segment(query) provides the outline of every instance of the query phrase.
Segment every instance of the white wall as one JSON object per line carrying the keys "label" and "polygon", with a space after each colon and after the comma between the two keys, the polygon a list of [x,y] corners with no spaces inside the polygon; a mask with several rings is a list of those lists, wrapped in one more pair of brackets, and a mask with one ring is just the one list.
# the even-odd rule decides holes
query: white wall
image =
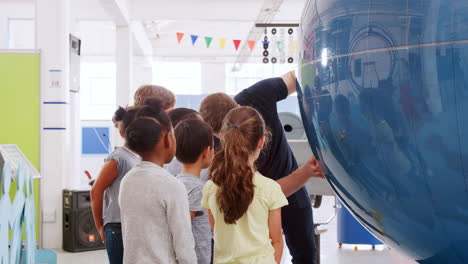
{"label": "white wall", "polygon": [[202,77],[201,82],[202,94],[207,94],[219,92],[225,92],[226,76],[225,63],[201,63],[201,75]]}
{"label": "white wall", "polygon": [[130,98],[129,105],[133,105],[133,95],[137,88],[142,85],[145,84],[152,84],[153,82],[153,77],[152,66],[150,63],[148,66],[147,61],[142,59],[137,57],[138,58],[134,58],[133,69],[133,81],[132,79],[133,84],[131,88],[131,94]]}
{"label": "white wall", "polygon": [[[9,40],[9,20],[14,19],[22,19],[33,20],[35,16],[35,6],[33,1],[17,1],[11,0],[9,1],[0,1],[0,49],[7,49]],[[30,28],[27,32],[15,32],[20,33],[25,39],[30,40],[34,40],[34,35],[35,33],[34,28]],[[32,43],[25,43],[27,44],[25,48],[34,48],[34,42]]]}
{"label": "white wall", "polygon": [[[77,31],[82,41],[82,56],[87,57],[91,56],[96,57],[115,56],[116,46],[116,27],[112,21],[88,21],[80,20],[77,24]],[[115,58],[111,59],[115,61]]]}

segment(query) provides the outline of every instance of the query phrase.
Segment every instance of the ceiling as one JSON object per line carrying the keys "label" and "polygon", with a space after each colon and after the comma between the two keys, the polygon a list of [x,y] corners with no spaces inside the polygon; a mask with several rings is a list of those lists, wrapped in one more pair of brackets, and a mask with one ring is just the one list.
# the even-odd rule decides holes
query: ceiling
{"label": "ceiling", "polygon": [[[212,21],[234,21],[253,22],[257,17],[264,2],[274,2],[275,0],[217,0],[175,0],[171,1],[163,0],[133,0],[130,7],[132,19],[143,20],[189,20]],[[277,15],[277,21],[289,22],[298,20],[301,14],[305,1],[303,0],[284,0],[282,5]]]}
{"label": "ceiling", "polygon": [[[228,1],[224,0],[182,0],[174,1],[169,4],[165,1],[135,0],[132,4],[132,18],[142,20],[147,29],[148,36],[152,41],[155,56],[172,57],[199,57],[210,60],[220,57],[224,58],[229,57],[234,58],[240,53],[234,49],[233,39],[241,40],[245,44],[250,31],[258,17],[265,2],[272,2],[276,0],[269,0],[265,1],[253,0]],[[300,19],[305,0],[284,0],[278,11],[272,11],[275,23],[298,23]],[[251,55],[257,57],[261,56],[263,50],[257,42],[256,47]],[[208,50],[204,39],[205,35],[214,39]],[[186,33],[180,44],[177,43],[176,32]],[[227,38],[227,43],[224,49],[220,48],[219,42],[220,38]],[[200,37],[193,46],[190,38],[192,34]]]}
{"label": "ceiling", "polygon": [[[101,51],[107,55],[115,50],[115,27],[108,23],[112,19],[102,2],[111,1],[126,2],[130,20],[141,22],[144,26],[154,50],[153,54],[158,57],[199,58],[214,60],[221,58],[234,58],[241,52],[235,50],[232,40],[237,39],[242,41],[241,46],[245,43],[249,34],[260,14],[265,3],[282,2],[278,10],[271,10],[274,23],[299,23],[306,0],[170,0],[83,0],[71,0],[72,19],[78,22],[79,30],[84,42],[88,42],[89,55],[99,55]],[[0,3],[34,3],[34,0],[0,0]],[[257,44],[252,56],[260,57],[262,52],[261,45]],[[227,38],[225,49],[221,49],[219,45],[219,38]],[[177,31],[186,34],[179,45],[176,36]],[[210,48],[206,47],[204,36],[213,38]],[[190,38],[191,34],[200,36],[193,47]]]}
{"label": "ceiling", "polygon": [[[164,0],[133,0],[128,2],[129,16],[132,21],[140,21],[145,25],[146,31],[154,49],[153,54],[158,57],[181,58],[200,58],[211,60],[230,58],[235,58],[239,52],[235,50],[232,40],[238,39],[245,43],[247,36],[255,23],[265,2],[273,2],[282,0],[174,0],[170,1]],[[98,21],[110,19],[109,15],[96,0],[74,0],[73,4],[78,20],[89,20]],[[271,11],[274,15],[273,23],[298,23],[300,19],[306,0],[284,0],[279,9],[275,11]],[[261,56],[262,51],[261,45],[257,44],[252,56]],[[186,34],[179,45],[176,36],[177,31]],[[210,49],[206,47],[204,37],[213,37]],[[227,39],[225,48],[221,49],[218,42],[222,37]],[[190,35],[199,35],[197,42],[192,47]]]}

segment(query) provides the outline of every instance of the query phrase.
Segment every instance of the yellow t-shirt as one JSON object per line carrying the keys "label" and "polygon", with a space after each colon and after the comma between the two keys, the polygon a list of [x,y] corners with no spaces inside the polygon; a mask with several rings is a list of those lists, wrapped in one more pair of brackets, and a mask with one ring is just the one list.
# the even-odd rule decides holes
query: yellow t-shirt
{"label": "yellow t-shirt", "polygon": [[216,200],[216,196],[218,188],[212,181],[208,181],[204,186],[202,203],[203,207],[211,210],[215,220],[214,237],[214,263],[219,264],[229,263],[244,264],[268,264],[275,263],[274,254],[274,250],[269,237],[269,228],[268,223],[269,211],[280,208],[288,204],[287,200],[281,189],[280,185],[274,181],[261,175],[257,171],[254,175],[253,182],[255,186],[254,198],[247,211],[235,224],[225,224],[223,215],[220,211]]}

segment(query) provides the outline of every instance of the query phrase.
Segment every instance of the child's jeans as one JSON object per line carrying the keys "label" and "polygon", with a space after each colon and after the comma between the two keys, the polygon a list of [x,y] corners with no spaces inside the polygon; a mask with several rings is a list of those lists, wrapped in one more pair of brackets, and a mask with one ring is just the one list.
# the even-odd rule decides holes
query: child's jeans
{"label": "child's jeans", "polygon": [[123,256],[124,252],[122,236],[121,223],[109,223],[104,226],[105,244],[110,264],[123,264]]}

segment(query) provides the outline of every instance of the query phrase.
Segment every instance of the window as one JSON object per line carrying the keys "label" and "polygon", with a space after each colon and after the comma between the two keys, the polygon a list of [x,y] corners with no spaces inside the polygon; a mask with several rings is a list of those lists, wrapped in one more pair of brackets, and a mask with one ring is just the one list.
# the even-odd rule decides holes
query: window
{"label": "window", "polygon": [[168,62],[158,62],[153,65],[153,79],[155,84],[161,85],[171,90],[174,94],[179,95],[197,95],[202,92],[201,85],[201,64],[192,62]]}
{"label": "window", "polygon": [[229,94],[234,95],[242,90],[263,79],[274,77],[278,77],[287,72],[293,70],[297,67],[295,64],[268,64],[252,63],[242,64],[240,71],[233,72],[232,69],[234,65],[232,64],[226,64],[226,92]]}
{"label": "window", "polygon": [[35,20],[31,19],[9,19],[8,28],[8,49],[35,49]]}
{"label": "window", "polygon": [[[256,64],[250,63],[252,64],[243,64],[240,71],[232,72],[233,64],[226,64],[226,92],[229,94],[234,95],[246,88],[261,80],[273,77],[278,77],[288,72],[296,69],[297,65],[293,64],[262,64],[258,63]],[[278,103],[278,112],[290,112],[300,116],[299,106],[298,105],[297,96],[293,95]]]}
{"label": "window", "polygon": [[81,89],[80,91],[81,95],[80,108],[81,120],[110,120],[115,112],[116,108],[115,104],[116,100],[116,84],[115,79],[116,72],[115,63],[109,62],[81,62]]}

